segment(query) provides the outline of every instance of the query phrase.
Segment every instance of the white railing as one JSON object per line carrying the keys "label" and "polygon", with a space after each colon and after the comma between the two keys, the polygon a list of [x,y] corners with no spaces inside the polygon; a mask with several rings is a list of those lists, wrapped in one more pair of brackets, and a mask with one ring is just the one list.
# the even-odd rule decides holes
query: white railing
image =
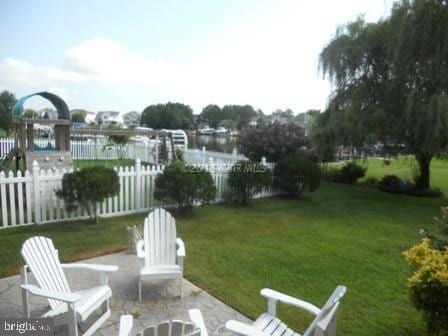
{"label": "white railing", "polygon": [[203,147],[202,150],[196,149],[186,149],[183,151],[184,155],[184,160],[191,164],[199,164],[216,163],[220,164],[225,163],[234,163],[240,160],[248,160],[245,156],[236,152],[236,148],[232,153],[225,153],[221,152],[209,151],[205,150],[205,147]]}
{"label": "white railing", "polygon": [[[156,142],[152,141],[141,143],[133,143],[125,145],[122,149],[118,146],[110,146],[106,145],[105,139],[97,139],[97,141],[79,140],[71,140],[71,148],[72,158],[76,160],[115,160],[121,157],[127,159],[140,159],[145,162],[154,163],[160,162],[157,159],[160,149]],[[181,147],[184,156],[184,160],[190,164],[223,163],[234,163],[239,160],[243,160],[247,159],[244,155],[238,154],[235,149],[232,153],[227,153],[211,151],[206,151],[204,146],[202,150],[196,149],[186,149]],[[0,160],[4,159],[12,148],[16,145],[13,138],[0,138]],[[55,147],[54,139],[35,139],[35,144],[42,148]]]}
{"label": "white railing", "polygon": [[[87,141],[71,140],[71,151],[73,159],[92,160],[115,160],[119,158],[134,159],[139,158],[143,161],[151,163],[157,163],[158,150],[155,142],[127,144],[121,148],[118,146],[112,146],[106,145],[104,141]],[[14,139],[6,138],[0,138],[0,160],[4,159],[15,145]],[[55,145],[54,140],[40,139],[35,139],[34,144],[42,148],[46,148],[50,146],[54,148]]]}
{"label": "white railing", "polygon": [[[19,171],[16,177],[11,171],[7,174],[0,172],[0,229],[33,224],[41,224],[87,218],[87,213],[83,210],[79,209],[71,213],[66,211],[62,200],[57,197],[55,191],[60,188],[63,175],[67,171],[51,170],[47,171],[41,170],[35,161],[31,171],[26,171],[24,175]],[[164,166],[142,166],[139,158],[133,167],[121,167],[115,170],[118,172],[120,188],[117,196],[106,199],[99,207],[99,215],[103,217],[115,216],[148,211],[157,206],[162,205],[154,199],[154,184],[156,176],[163,171]],[[217,190],[215,202],[222,201],[228,188],[227,179],[232,164],[205,164],[201,166],[211,173]],[[266,197],[279,194],[269,187],[255,197]],[[272,164],[264,163],[272,169]]]}

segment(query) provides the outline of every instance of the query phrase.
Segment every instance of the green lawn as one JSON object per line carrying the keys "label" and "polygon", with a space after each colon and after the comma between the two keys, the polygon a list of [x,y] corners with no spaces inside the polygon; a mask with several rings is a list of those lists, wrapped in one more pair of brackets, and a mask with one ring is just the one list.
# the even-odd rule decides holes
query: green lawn
{"label": "green lawn", "polygon": [[[109,168],[120,167],[120,166],[125,167],[134,167],[135,165],[135,161],[130,159],[125,159],[121,160],[73,160],[73,162],[74,168],[78,168],[80,169],[86,167],[94,166],[98,165],[105,166]],[[142,165],[150,165],[150,164],[146,162],[142,162]]]}
{"label": "green lawn", "polygon": [[[446,204],[445,199],[429,199],[384,193],[374,189],[326,183],[317,193],[300,201],[277,198],[257,200],[248,208],[231,205],[213,205],[196,208],[192,217],[177,217],[179,235],[185,240],[187,251],[185,274],[187,278],[245,314],[253,318],[265,309],[266,303],[258,294],[263,287],[270,287],[308,300],[320,306],[339,283],[349,288],[341,307],[338,326],[340,335],[423,335],[425,328],[420,313],[413,308],[406,298],[406,279],[410,272],[401,253],[419,240],[419,228],[435,229],[433,217],[438,215],[439,207]],[[60,251],[63,260],[73,260],[126,248],[127,234],[124,227],[143,222],[144,214],[124,217],[104,219],[98,226],[84,223],[65,223],[4,230],[0,231],[0,271],[2,276],[15,272],[20,264],[19,250],[22,243],[28,236],[43,235],[51,237]],[[309,318],[296,310],[282,308],[279,315],[299,330]]]}
{"label": "green lawn", "polygon": [[[366,162],[362,161],[360,163],[369,167],[366,173],[366,177],[374,177],[381,181],[382,176],[393,174],[412,181],[418,169],[418,165],[414,158],[415,157],[397,157],[392,159],[392,164],[385,166],[382,159],[368,159]],[[448,160],[433,159],[431,163],[431,187],[441,189],[448,196]]]}

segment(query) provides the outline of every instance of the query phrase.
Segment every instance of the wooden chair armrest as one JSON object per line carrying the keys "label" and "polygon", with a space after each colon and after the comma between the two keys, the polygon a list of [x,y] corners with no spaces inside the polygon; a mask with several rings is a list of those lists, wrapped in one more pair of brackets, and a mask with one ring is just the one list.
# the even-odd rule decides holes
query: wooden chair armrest
{"label": "wooden chair armrest", "polygon": [[26,284],[28,285],[20,285],[21,288],[29,292],[34,295],[51,299],[53,299],[69,303],[74,303],[81,299],[82,297],[80,294],[63,292],[55,292],[46,290],[38,287],[34,285]]}
{"label": "wooden chair armrest", "polygon": [[185,258],[186,253],[185,250],[185,246],[183,240],[181,238],[177,238],[176,241],[177,247],[178,245],[177,253],[177,257]]}
{"label": "wooden chair armrest", "polygon": [[230,330],[241,335],[254,336],[268,336],[268,334],[264,333],[261,331],[255,328],[250,325],[234,320],[230,320],[226,322],[225,327]]}
{"label": "wooden chair armrest", "polygon": [[141,239],[137,242],[136,247],[137,257],[140,258],[145,258],[144,244],[144,240],[142,239]]}
{"label": "wooden chair armrest", "polygon": [[77,269],[79,268],[86,269],[94,271],[103,272],[114,272],[118,271],[119,267],[115,265],[104,265],[98,264],[78,263],[71,263],[69,264],[62,264],[60,265],[64,268],[71,269]]}
{"label": "wooden chair armrest", "polygon": [[293,297],[279,292],[271,289],[266,288],[261,290],[260,294],[268,299],[281,302],[285,304],[294,306],[305,310],[317,316],[320,312],[322,310],[312,304],[302,300]]}
{"label": "wooden chair armrest", "polygon": [[190,309],[189,312],[188,310],[191,321],[201,330],[201,336],[208,336],[208,333],[204,322],[203,317],[200,310],[198,309]]}
{"label": "wooden chair armrest", "polygon": [[129,336],[133,326],[133,316],[131,315],[122,315],[120,319],[119,336]]}
{"label": "wooden chair armrest", "polygon": [[321,330],[325,331],[333,321],[334,319],[340,304],[340,302],[337,302],[327,314],[317,323],[317,325]]}

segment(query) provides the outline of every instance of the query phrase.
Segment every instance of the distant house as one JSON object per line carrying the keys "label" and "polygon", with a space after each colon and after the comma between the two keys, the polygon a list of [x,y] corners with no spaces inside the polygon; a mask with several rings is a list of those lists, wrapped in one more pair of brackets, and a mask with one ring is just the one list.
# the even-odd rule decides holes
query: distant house
{"label": "distant house", "polygon": [[286,117],[273,116],[270,120],[270,124],[272,124],[276,123],[282,125],[286,124],[292,121]]}
{"label": "distant house", "polygon": [[248,127],[251,128],[257,128],[258,124],[258,122],[254,120],[253,119],[250,123],[249,121]]}
{"label": "distant house", "polygon": [[136,127],[140,125],[140,119],[141,117],[139,113],[135,111],[131,111],[122,115],[123,123],[123,127],[126,128],[130,128]]}
{"label": "distant house", "polygon": [[96,119],[96,114],[93,112],[88,111],[86,112],[85,123],[88,124],[94,124]]}
{"label": "distant house", "polygon": [[120,115],[120,112],[114,111],[100,111],[96,114],[95,121],[96,123],[103,126],[107,127],[112,126],[121,126],[123,121]]}

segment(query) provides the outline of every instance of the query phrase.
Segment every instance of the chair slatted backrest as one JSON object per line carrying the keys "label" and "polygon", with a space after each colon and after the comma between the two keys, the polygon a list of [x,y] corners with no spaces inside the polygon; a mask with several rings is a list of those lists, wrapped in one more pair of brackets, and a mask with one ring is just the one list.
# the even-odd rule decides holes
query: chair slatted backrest
{"label": "chair slatted backrest", "polygon": [[316,317],[308,328],[302,336],[311,336],[314,331],[317,325],[322,319],[327,318],[331,319],[334,316],[328,316],[329,313],[333,315],[337,313],[337,306],[339,306],[340,301],[345,294],[348,289],[344,286],[336,286],[336,288],[332,294],[322,308],[320,312]]}
{"label": "chair slatted backrest", "polygon": [[193,324],[189,322],[178,321],[174,321],[168,321],[162,322],[156,325],[145,328],[141,333],[137,334],[137,336],[200,336],[202,331]]}
{"label": "chair slatted backrest", "polygon": [[144,225],[144,237],[145,259],[145,265],[175,265],[176,259],[176,229],[175,220],[167,210],[161,208],[157,208],[146,217]]}
{"label": "chair slatted backrest", "polygon": [[[71,292],[64,272],[61,266],[57,251],[54,246],[52,240],[48,238],[39,236],[27,239],[22,246],[21,254],[26,263],[30,268],[40,287],[47,290],[57,292]],[[53,310],[64,303],[57,300],[49,299],[50,306]]]}
{"label": "chair slatted backrest", "polygon": [[178,321],[168,321],[162,322],[156,325],[145,328],[142,332],[137,334],[137,336],[200,336],[202,331],[193,324],[189,322]]}

